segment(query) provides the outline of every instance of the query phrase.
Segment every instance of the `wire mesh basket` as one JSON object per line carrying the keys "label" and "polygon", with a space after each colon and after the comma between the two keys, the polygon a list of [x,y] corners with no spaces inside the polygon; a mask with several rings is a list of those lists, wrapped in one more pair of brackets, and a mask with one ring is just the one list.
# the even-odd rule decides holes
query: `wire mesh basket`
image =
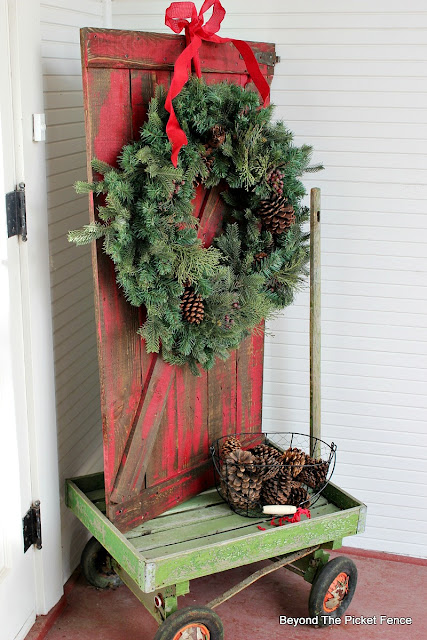
{"label": "wire mesh basket", "polygon": [[258,517],[262,514],[264,505],[281,505],[286,504],[304,508],[314,505],[330,480],[335,467],[337,446],[333,443],[329,444],[321,439],[295,432],[275,433],[245,433],[229,435],[217,439],[210,448],[214,469],[216,487],[220,495],[237,514],[249,517]]}

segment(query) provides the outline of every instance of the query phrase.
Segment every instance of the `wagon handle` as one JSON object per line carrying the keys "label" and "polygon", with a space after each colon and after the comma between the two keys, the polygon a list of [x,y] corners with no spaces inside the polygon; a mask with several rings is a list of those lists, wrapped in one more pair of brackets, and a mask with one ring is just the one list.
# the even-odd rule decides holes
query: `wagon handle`
{"label": "wagon handle", "polygon": [[310,450],[311,456],[315,458],[320,457],[320,450],[319,441],[321,437],[321,243],[320,220],[320,207],[321,201],[319,188],[312,188],[310,194]]}

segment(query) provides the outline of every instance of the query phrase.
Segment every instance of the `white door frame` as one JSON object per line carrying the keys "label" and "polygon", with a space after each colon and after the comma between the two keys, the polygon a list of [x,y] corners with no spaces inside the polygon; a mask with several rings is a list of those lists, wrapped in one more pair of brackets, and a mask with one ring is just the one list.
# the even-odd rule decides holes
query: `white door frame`
{"label": "white door frame", "polygon": [[32,499],[41,501],[42,550],[34,552],[36,583],[36,613],[45,614],[55,605],[63,593],[57,436],[55,401],[53,343],[49,262],[45,148],[43,142],[32,142],[32,113],[43,113],[43,95],[40,41],[40,0],[8,0],[11,79],[12,79],[13,126],[15,156],[15,178],[17,183],[24,182],[26,186],[28,237],[27,243],[12,237],[8,242],[20,244],[22,327],[24,350],[24,366]]}
{"label": "white door frame", "polygon": [[[33,549],[23,554],[22,516],[32,499],[31,492],[30,469],[25,393],[19,384],[24,375],[23,341],[20,298],[20,266],[18,242],[9,242],[7,238],[6,209],[3,199],[0,203],[0,359],[0,407],[2,428],[0,434],[0,528],[0,616],[2,637],[8,640],[15,638],[20,640],[28,631],[35,619],[35,571]],[[10,86],[10,71],[6,45],[8,38],[6,0],[0,0],[0,194],[12,190],[15,183],[12,104]]]}

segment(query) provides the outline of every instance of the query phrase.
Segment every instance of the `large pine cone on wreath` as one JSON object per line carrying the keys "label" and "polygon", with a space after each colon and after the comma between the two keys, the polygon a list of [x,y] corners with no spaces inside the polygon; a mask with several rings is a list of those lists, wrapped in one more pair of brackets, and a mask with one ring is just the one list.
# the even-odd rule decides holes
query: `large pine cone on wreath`
{"label": "large pine cone on wreath", "polygon": [[256,468],[257,458],[248,451],[238,449],[231,452],[228,457],[224,459],[221,470],[221,487],[224,494],[230,504],[235,507],[242,509],[250,509],[256,507],[259,501],[262,483],[262,478],[260,478],[256,472]]}
{"label": "large pine cone on wreath", "polygon": [[304,483],[308,486],[314,489],[322,487],[325,483],[329,467],[328,462],[325,462],[320,459],[314,459],[309,456],[306,456],[305,465],[302,471],[298,477],[298,480]]}
{"label": "large pine cone on wreath", "polygon": [[289,230],[289,229],[295,222],[295,212],[293,207],[286,197],[278,195],[274,195],[269,200],[265,200],[261,202],[257,213],[260,218],[265,229],[275,235],[279,235]]}
{"label": "large pine cone on wreath", "polygon": [[204,303],[201,295],[196,293],[191,286],[186,286],[181,299],[180,307],[183,318],[191,324],[199,325],[202,321],[204,317]]}
{"label": "large pine cone on wreath", "polygon": [[303,470],[306,459],[306,454],[301,450],[295,447],[290,447],[283,453],[283,460],[286,465],[290,468],[291,473],[294,478],[298,476]]}

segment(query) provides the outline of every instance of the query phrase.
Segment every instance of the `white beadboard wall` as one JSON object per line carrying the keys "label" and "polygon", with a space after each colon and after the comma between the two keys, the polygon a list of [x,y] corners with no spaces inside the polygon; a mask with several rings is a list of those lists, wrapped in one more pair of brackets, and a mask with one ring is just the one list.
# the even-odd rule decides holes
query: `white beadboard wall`
{"label": "white beadboard wall", "polygon": [[103,2],[90,0],[48,0],[41,2],[41,44],[43,64],[45,107],[47,126],[47,159],[49,227],[57,412],[58,425],[59,471],[62,488],[61,499],[63,561],[64,582],[79,563],[81,550],[88,536],[87,532],[71,512],[65,507],[63,486],[65,478],[102,470],[102,438],[91,260],[89,247],[77,248],[67,243],[67,232],[88,222],[88,209],[87,196],[76,196],[73,187],[74,181],[86,177],[85,135],[80,58],[79,28],[85,26],[103,27]]}
{"label": "white beadboard wall", "polygon": [[[222,35],[275,42],[282,61],[277,65],[272,88],[272,100],[277,106],[276,116],[284,119],[296,135],[296,143],[308,142],[316,148],[315,160],[324,162],[327,170],[306,180],[307,187],[322,187],[322,416],[324,437],[339,444],[335,482],[369,504],[366,534],[345,540],[347,545],[423,557],[427,548],[427,438],[425,426],[427,422],[427,277],[427,158],[427,7],[424,0],[306,0],[302,3],[280,0],[228,0]],[[303,292],[280,319],[271,324],[265,355],[264,430],[307,431],[309,415],[308,338],[308,292]],[[164,25],[165,0],[113,0],[113,28],[167,31]]]}

